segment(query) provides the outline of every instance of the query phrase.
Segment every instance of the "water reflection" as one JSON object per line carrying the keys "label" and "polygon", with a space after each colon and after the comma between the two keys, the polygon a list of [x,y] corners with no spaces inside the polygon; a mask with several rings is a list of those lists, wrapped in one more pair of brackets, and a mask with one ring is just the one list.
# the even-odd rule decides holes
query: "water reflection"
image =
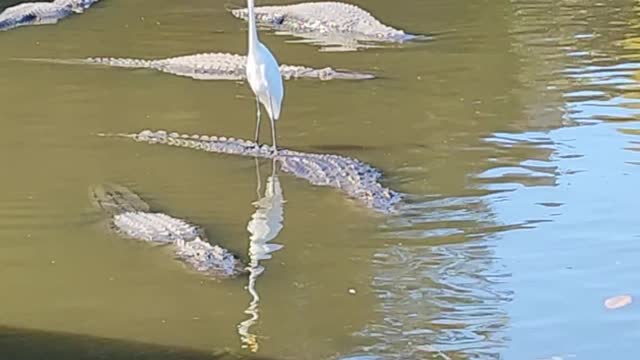
{"label": "water reflection", "polygon": [[272,161],[272,172],[266,181],[264,196],[260,196],[261,180],[258,159],[254,159],[256,163],[257,187],[256,192],[259,199],[252,204],[257,208],[247,226],[250,236],[249,248],[248,252],[250,260],[248,265],[249,277],[247,288],[252,300],[245,311],[250,317],[238,324],[238,330],[243,346],[253,352],[257,352],[259,348],[258,336],[250,331],[252,326],[257,324],[259,317],[259,306],[260,298],[256,288],[257,279],[263,273],[265,269],[260,262],[271,258],[271,253],[280,250],[284,245],[269,242],[277,237],[283,227],[284,214],[283,209],[284,200],[282,190],[276,172],[276,163]]}
{"label": "water reflection", "polygon": [[[613,333],[628,333],[633,330],[632,319],[638,315],[627,313],[628,319],[615,321],[600,312],[601,299],[632,287],[632,275],[638,271],[629,252],[636,253],[632,241],[638,230],[628,212],[638,199],[629,199],[629,192],[637,181],[637,174],[630,166],[637,157],[632,153],[634,133],[640,117],[638,99],[632,95],[638,80],[633,78],[640,66],[619,47],[620,39],[629,37],[627,25],[631,1],[613,1],[607,4],[577,3],[570,1],[532,3],[514,2],[526,22],[514,22],[518,38],[530,57],[542,60],[546,70],[534,76],[527,75],[530,84],[547,85],[531,87],[545,93],[526,92],[523,99],[529,109],[547,108],[550,99],[555,113],[565,127],[546,128],[541,131],[495,132],[485,139],[496,155],[491,159],[495,164],[474,178],[477,185],[491,192],[483,198],[498,224],[508,225],[528,222],[534,225],[519,231],[508,231],[497,234],[494,252],[510,270],[512,280],[507,285],[517,298],[509,308],[511,323],[508,333],[511,345],[500,353],[507,358],[554,358],[568,353],[574,357],[601,358],[623,357],[632,350],[630,337],[625,341],[601,335],[607,328]],[[554,24],[562,24],[552,36],[547,29]],[[619,121],[625,121],[621,130]]]}
{"label": "water reflection", "polygon": [[[287,43],[294,44],[308,44],[318,46],[320,52],[348,52],[369,49],[380,49],[403,46],[409,45],[387,44],[389,43],[371,41],[371,38],[354,36],[347,36],[334,33],[330,34],[312,33],[293,33],[288,31],[278,30],[274,34],[294,37],[297,39],[287,40]],[[430,40],[429,36],[425,36],[413,41],[423,41]]]}
{"label": "water reflection", "polygon": [[[374,275],[372,285],[381,305],[378,311],[380,320],[371,323],[356,335],[364,337],[367,343],[358,350],[368,354],[382,355],[385,359],[424,358],[430,357],[444,359],[455,358],[457,354],[464,354],[465,358],[485,359],[496,355],[508,343],[505,334],[510,319],[503,306],[512,300],[512,291],[499,287],[509,279],[509,272],[494,253],[491,233],[502,230],[491,226],[492,215],[487,211],[487,207],[476,198],[465,198],[432,200],[414,204],[405,210],[400,220],[390,225],[391,230],[387,235],[392,239],[387,246],[375,253],[373,257]],[[477,227],[479,219],[485,219],[486,227],[482,230]],[[405,228],[406,223],[411,223],[410,230]]]}
{"label": "water reflection", "polygon": [[[511,52],[517,55],[517,67],[496,76],[494,82],[517,80],[507,91],[517,110],[509,125],[492,127],[488,134],[474,133],[483,144],[464,143],[482,157],[480,169],[466,173],[466,196],[447,191],[431,198],[414,199],[399,218],[387,224],[387,236],[392,239],[375,254],[373,288],[380,301],[379,318],[357,334],[365,338],[358,352],[392,358],[537,358],[576,353],[592,358],[606,358],[605,345],[614,343],[630,351],[631,335],[625,343],[611,338],[585,346],[584,337],[600,338],[588,329],[616,326],[598,312],[602,298],[628,290],[637,267],[623,249],[635,247],[628,241],[639,233],[628,212],[634,202],[628,196],[634,179],[631,167],[638,159],[638,124],[629,122],[640,119],[637,95],[639,63],[619,57],[626,52],[617,47],[621,38],[628,38],[629,1],[613,1],[607,4],[521,0],[510,2],[510,12],[506,15]],[[492,100],[480,93],[472,95],[479,104]],[[617,129],[610,120],[625,121],[624,130]],[[618,323],[631,332],[631,320]],[[624,275],[616,278],[616,269],[624,269]],[[592,257],[593,248],[604,253]],[[597,348],[599,357],[588,351]],[[565,334],[574,334],[568,341]]]}
{"label": "water reflection", "polygon": [[287,43],[294,44],[308,44],[318,46],[321,52],[343,52],[356,51],[360,49],[370,49],[383,47],[383,45],[372,43],[365,43],[346,37],[341,37],[337,34],[333,35],[324,35],[308,33],[295,33],[279,30],[274,34],[295,37],[298,39],[287,40]]}
{"label": "water reflection", "polygon": [[[469,186],[474,191],[468,196],[453,196],[415,197],[401,209],[401,215],[386,224],[386,236],[392,240],[374,255],[373,261],[375,273],[372,285],[381,303],[379,311],[380,320],[370,324],[357,334],[367,339],[368,344],[359,348],[360,353],[382,355],[386,358],[455,358],[459,356],[470,359],[498,358],[510,342],[508,332],[511,322],[511,316],[506,307],[514,300],[514,292],[511,286],[511,271],[502,257],[496,255],[501,234],[509,231],[533,229],[539,224],[550,220],[524,207],[525,211],[497,214],[493,207],[493,202],[509,201],[511,193],[523,187],[540,188],[556,186],[558,167],[548,161],[557,143],[542,133],[524,137],[519,134],[496,133],[487,140],[492,143],[487,169],[473,176]],[[547,206],[552,209],[554,205],[550,199]]]}

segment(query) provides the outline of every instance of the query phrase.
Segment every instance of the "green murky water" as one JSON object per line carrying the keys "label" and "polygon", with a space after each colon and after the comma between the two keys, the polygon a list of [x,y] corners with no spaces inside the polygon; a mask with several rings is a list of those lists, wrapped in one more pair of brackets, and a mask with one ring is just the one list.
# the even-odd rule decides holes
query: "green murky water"
{"label": "green murky water", "polygon": [[[441,33],[431,43],[344,53],[319,52],[315,45],[288,43],[293,38],[262,31],[261,38],[284,63],[375,71],[382,78],[368,82],[286,81],[284,108],[278,127],[281,146],[310,151],[329,151],[360,158],[385,171],[385,184],[410,196],[398,216],[378,216],[333,190],[315,187],[282,173],[279,177],[285,203],[283,228],[273,242],[284,246],[261,264],[267,269],[256,281],[259,317],[248,331],[257,338],[258,355],[278,359],[370,358],[411,359],[542,359],[554,356],[584,359],[627,358],[640,338],[636,325],[640,315],[635,303],[616,312],[603,308],[604,298],[623,293],[637,296],[640,157],[640,2],[615,0],[600,3],[565,1],[360,1],[386,23],[417,33]],[[62,335],[63,358],[102,337],[117,343],[144,343],[146,347],[124,346],[125,351],[141,354],[153,349],[187,349],[201,355],[224,349],[246,354],[237,326],[252,316],[245,312],[251,300],[246,278],[217,282],[189,272],[164,251],[118,237],[105,229],[103,215],[88,201],[88,186],[105,181],[124,183],[149,201],[154,209],[204,225],[211,240],[246,255],[258,181],[254,161],[95,136],[103,132],[133,132],[148,128],[251,138],[256,106],[246,83],[198,81],[154,72],[20,61],[15,58],[74,58],[92,56],[163,57],[214,51],[244,53],[246,25],[227,14],[223,1],[105,0],[85,13],[52,26],[22,28],[0,34],[0,160],[4,167],[0,179],[0,326],[33,334],[33,345],[45,349]],[[2,358],[21,359],[24,337],[0,329]],[[262,189],[271,164],[260,164]]]}

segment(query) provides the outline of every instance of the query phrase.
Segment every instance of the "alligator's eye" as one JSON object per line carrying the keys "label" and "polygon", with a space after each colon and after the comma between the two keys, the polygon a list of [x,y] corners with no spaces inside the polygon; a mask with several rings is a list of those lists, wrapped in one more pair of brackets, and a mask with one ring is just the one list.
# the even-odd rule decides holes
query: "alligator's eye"
{"label": "alligator's eye", "polygon": [[274,17],[273,22],[274,24],[278,25],[282,25],[284,21],[285,17],[282,15],[280,16],[278,16]]}

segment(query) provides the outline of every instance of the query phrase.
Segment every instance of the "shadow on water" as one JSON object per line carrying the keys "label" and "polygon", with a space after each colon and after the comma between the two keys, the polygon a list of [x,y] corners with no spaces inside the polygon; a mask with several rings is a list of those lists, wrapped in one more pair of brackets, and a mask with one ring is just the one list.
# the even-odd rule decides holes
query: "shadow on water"
{"label": "shadow on water", "polygon": [[270,358],[248,355],[241,355],[230,352],[207,352],[175,347],[170,347],[151,344],[59,332],[53,332],[0,326],[0,358],[15,360],[40,360],[44,359],[53,360],[95,360],[99,359],[120,360],[136,359],[143,360],[270,360]]}

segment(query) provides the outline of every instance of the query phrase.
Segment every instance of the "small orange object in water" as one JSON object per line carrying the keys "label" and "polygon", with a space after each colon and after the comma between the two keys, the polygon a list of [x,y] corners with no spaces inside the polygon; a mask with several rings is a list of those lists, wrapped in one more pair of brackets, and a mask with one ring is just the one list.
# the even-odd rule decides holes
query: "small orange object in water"
{"label": "small orange object in water", "polygon": [[604,303],[605,307],[609,309],[615,309],[623,307],[631,303],[633,298],[629,295],[618,295],[620,296],[616,296],[606,299]]}

